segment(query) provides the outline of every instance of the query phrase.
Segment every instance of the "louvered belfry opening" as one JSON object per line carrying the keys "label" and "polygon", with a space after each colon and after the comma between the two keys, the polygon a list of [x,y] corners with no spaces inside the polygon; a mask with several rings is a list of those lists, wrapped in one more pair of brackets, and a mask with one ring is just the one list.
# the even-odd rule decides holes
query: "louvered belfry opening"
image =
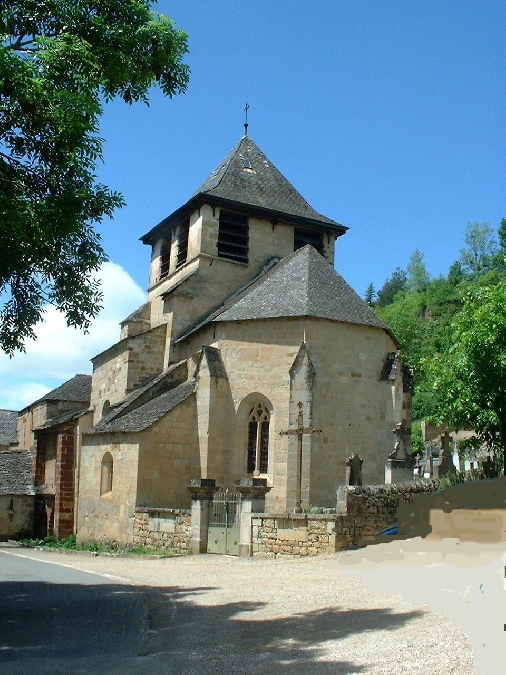
{"label": "louvered belfry opening", "polygon": [[218,251],[218,257],[245,263],[248,263],[248,250],[249,238],[248,217],[221,210],[219,220]]}
{"label": "louvered belfry opening", "polygon": [[257,475],[267,474],[268,470],[268,454],[269,432],[269,414],[266,408],[261,403],[257,403],[250,411],[248,418],[248,434],[247,457],[247,473]]}
{"label": "louvered belfry opening", "polygon": [[161,247],[160,252],[160,263],[159,278],[161,279],[169,275],[170,261],[170,243],[164,242]]}
{"label": "louvered belfry opening", "polygon": [[295,228],[294,233],[294,251],[298,250],[308,244],[312,245],[323,257],[324,253],[324,249],[323,234],[311,232]]}
{"label": "louvered belfry opening", "polygon": [[186,221],[178,226],[176,234],[176,244],[177,248],[176,261],[176,269],[185,264],[187,260],[188,250],[189,225],[189,221]]}

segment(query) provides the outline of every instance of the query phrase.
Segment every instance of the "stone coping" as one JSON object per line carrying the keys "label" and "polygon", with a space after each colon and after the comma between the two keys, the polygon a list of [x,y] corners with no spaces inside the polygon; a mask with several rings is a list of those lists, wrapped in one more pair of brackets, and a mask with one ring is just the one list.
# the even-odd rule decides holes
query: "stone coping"
{"label": "stone coping", "polygon": [[191,515],[191,510],[187,509],[168,508],[162,507],[135,507],[135,513],[162,513],[180,515]]}
{"label": "stone coping", "polygon": [[293,520],[303,521],[308,519],[325,521],[323,520],[335,519],[340,516],[340,514],[334,513],[320,514],[298,513],[283,513],[279,514],[257,513],[251,513],[252,518],[274,519]]}

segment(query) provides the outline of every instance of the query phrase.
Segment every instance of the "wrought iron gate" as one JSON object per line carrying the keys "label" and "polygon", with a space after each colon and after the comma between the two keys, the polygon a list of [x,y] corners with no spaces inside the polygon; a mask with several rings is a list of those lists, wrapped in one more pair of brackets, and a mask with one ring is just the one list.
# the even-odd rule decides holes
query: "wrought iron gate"
{"label": "wrought iron gate", "polygon": [[209,519],[207,552],[212,553],[234,555],[239,555],[239,544],[241,501],[241,495],[223,488],[215,494]]}

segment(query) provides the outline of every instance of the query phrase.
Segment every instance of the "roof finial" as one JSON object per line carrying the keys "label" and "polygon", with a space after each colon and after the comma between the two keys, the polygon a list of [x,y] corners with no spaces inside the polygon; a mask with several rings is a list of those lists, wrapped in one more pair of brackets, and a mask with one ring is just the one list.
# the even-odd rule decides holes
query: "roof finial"
{"label": "roof finial", "polygon": [[244,125],[245,135],[246,137],[248,134],[248,111],[250,106],[247,102],[246,105],[244,109],[245,115],[245,121]]}

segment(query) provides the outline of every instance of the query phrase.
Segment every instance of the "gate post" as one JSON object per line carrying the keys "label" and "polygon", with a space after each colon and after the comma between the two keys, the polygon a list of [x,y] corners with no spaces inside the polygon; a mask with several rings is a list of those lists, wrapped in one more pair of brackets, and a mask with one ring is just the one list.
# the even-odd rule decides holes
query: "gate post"
{"label": "gate post", "polygon": [[253,513],[263,513],[265,510],[265,498],[266,494],[271,488],[267,486],[267,480],[263,479],[247,476],[236,483],[236,489],[241,495],[240,537],[239,542],[239,557],[246,558],[252,556],[252,529],[251,522]]}
{"label": "gate post", "polygon": [[217,490],[214,479],[191,479],[191,483],[188,488],[191,494],[192,501],[191,506],[191,526],[190,547],[193,554],[206,553],[207,549],[209,514],[214,495]]}

